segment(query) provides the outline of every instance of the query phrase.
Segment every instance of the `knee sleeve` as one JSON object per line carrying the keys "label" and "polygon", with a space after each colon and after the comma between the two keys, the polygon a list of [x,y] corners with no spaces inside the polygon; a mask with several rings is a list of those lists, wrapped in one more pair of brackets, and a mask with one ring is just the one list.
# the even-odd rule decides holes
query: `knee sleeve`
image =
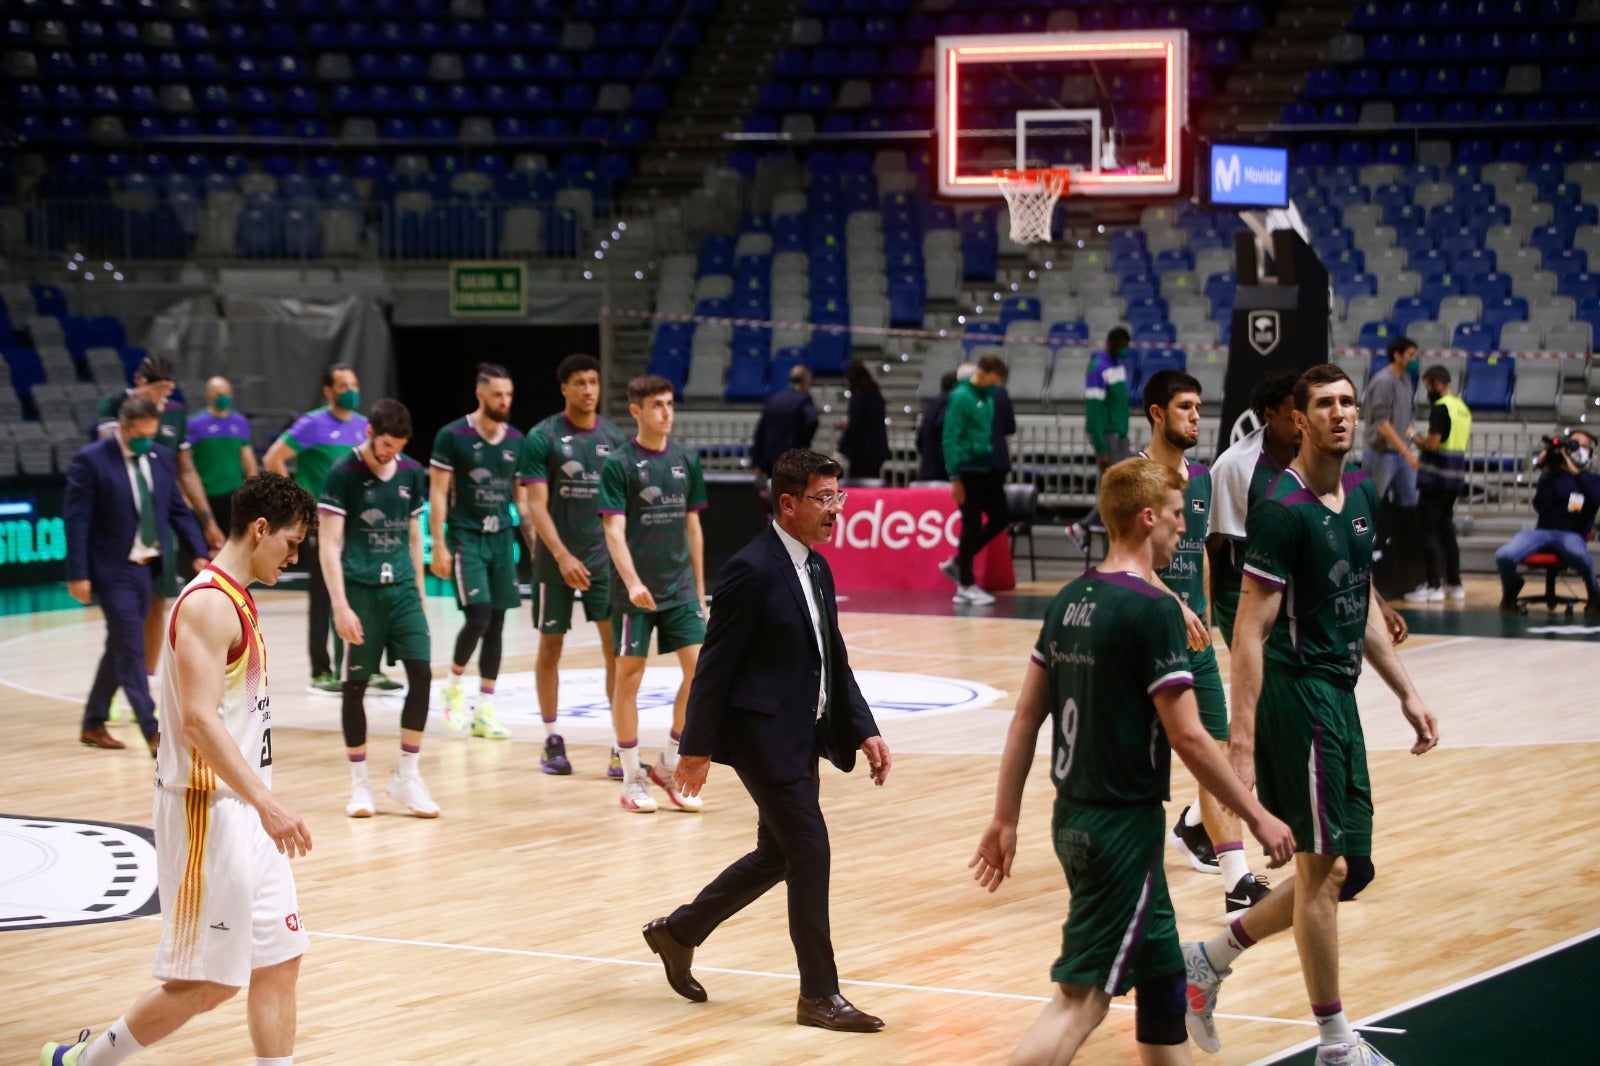
{"label": "knee sleeve", "polygon": [[428,663],[421,660],[404,660],[403,664],[407,677],[408,686],[401,713],[401,728],[407,730],[424,731],[427,719],[431,681],[431,671]]}
{"label": "knee sleeve", "polygon": [[1150,980],[1136,985],[1136,1040],[1143,1044],[1173,1046],[1185,1043],[1187,1035],[1184,1017],[1186,1005],[1186,976],[1181,972],[1169,976]]}
{"label": "knee sleeve", "polygon": [[493,610],[482,643],[479,659],[479,672],[482,679],[497,679],[502,656],[503,634],[506,610]]}
{"label": "knee sleeve", "polygon": [[1348,901],[1353,899],[1375,879],[1375,866],[1370,856],[1347,856],[1346,861],[1346,878],[1341,887],[1339,897],[1340,901]]}
{"label": "knee sleeve", "polygon": [[456,641],[453,661],[455,665],[464,666],[468,663],[480,640],[490,626],[494,612],[488,604],[472,604],[465,608],[465,619]]}
{"label": "knee sleeve", "polygon": [[345,680],[341,686],[341,722],[346,748],[357,748],[365,745],[367,738],[367,724],[364,708],[364,695],[368,682]]}

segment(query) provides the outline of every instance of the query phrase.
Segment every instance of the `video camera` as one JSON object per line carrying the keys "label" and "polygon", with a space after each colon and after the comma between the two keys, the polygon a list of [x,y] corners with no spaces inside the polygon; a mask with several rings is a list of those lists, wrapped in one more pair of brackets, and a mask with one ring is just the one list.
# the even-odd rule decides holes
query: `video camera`
{"label": "video camera", "polygon": [[1542,471],[1552,474],[1566,472],[1567,468],[1564,458],[1570,457],[1574,465],[1581,469],[1587,466],[1591,457],[1591,449],[1585,440],[1568,435],[1541,437],[1542,449],[1536,461],[1538,466]]}

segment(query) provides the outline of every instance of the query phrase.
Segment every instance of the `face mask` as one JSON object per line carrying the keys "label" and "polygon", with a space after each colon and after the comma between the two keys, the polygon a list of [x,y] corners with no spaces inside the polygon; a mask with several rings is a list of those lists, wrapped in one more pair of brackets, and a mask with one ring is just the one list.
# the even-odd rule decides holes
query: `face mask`
{"label": "face mask", "polygon": [[1581,468],[1588,466],[1592,457],[1591,448],[1580,446],[1571,453],[1571,457],[1575,465]]}
{"label": "face mask", "polygon": [[1407,368],[1407,374],[1414,376],[1418,375],[1420,371],[1420,358],[1414,356],[1408,361]]}
{"label": "face mask", "polygon": [[130,451],[136,457],[148,455],[155,440],[150,437],[134,437],[128,439],[127,444]]}
{"label": "face mask", "polygon": [[360,396],[359,390],[349,389],[336,394],[335,401],[340,408],[349,411],[355,411],[359,404]]}
{"label": "face mask", "polygon": [[231,407],[231,396],[222,393],[215,398],[213,405],[218,412],[227,412]]}

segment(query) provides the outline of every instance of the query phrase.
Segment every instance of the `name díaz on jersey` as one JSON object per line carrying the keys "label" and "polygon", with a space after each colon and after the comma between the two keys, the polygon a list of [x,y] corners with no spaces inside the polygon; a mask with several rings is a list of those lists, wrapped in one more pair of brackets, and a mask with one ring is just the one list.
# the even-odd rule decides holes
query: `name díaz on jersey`
{"label": "name d\u00edaz on jersey", "polygon": [[1062,625],[1067,626],[1088,627],[1091,623],[1092,616],[1097,606],[1097,602],[1090,600],[1084,600],[1068,605],[1063,613]]}

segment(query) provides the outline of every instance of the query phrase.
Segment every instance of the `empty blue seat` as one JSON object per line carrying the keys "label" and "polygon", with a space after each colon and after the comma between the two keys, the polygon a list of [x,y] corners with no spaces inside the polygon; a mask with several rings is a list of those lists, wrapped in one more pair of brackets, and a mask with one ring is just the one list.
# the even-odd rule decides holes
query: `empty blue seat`
{"label": "empty blue seat", "polygon": [[[1503,356],[1481,354],[1468,356],[1461,398],[1471,409],[1479,411],[1509,411],[1515,386],[1515,359]],[[1458,327],[1458,335],[1464,327]]]}
{"label": "empty blue seat", "polygon": [[1402,333],[1397,323],[1391,321],[1367,322],[1361,326],[1357,341],[1359,347],[1371,349],[1385,349],[1390,340]]}
{"label": "empty blue seat", "polygon": [[1452,341],[1452,346],[1463,351],[1483,353],[1495,351],[1498,344],[1498,328],[1492,329],[1483,322],[1470,322],[1457,325]]}

